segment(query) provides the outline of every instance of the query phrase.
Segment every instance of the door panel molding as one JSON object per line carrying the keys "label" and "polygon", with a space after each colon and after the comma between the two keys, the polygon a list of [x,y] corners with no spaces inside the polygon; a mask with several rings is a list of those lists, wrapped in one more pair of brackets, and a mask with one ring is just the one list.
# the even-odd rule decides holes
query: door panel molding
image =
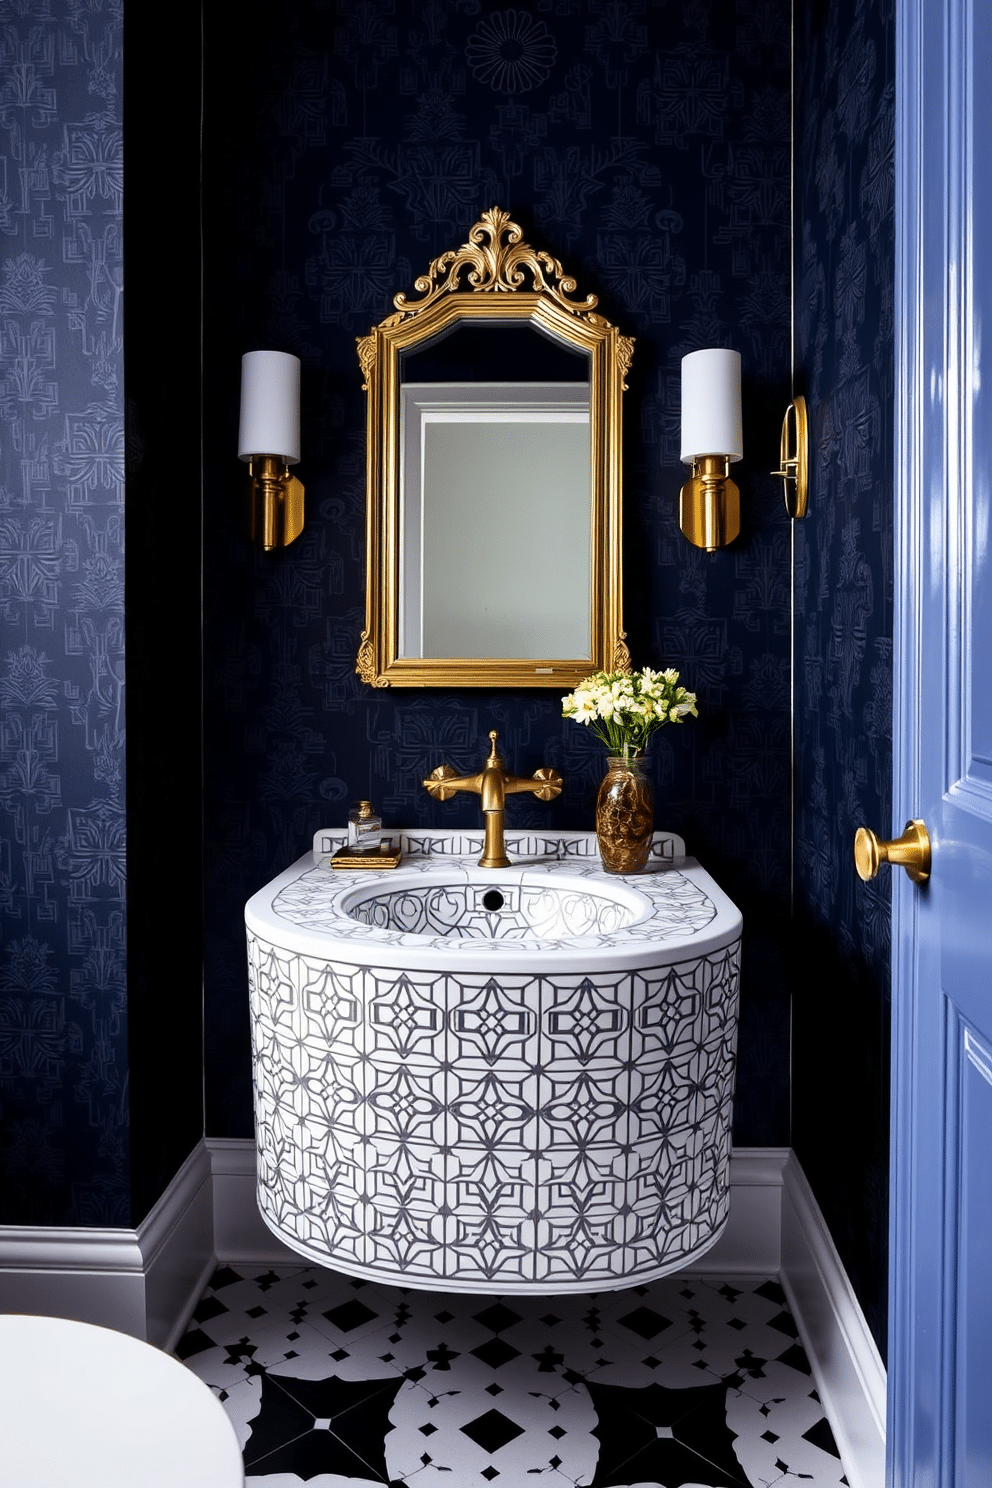
{"label": "door panel molding", "polygon": [[979,0],[902,0],[896,10],[896,412],[893,826],[918,816],[926,821],[932,844],[932,875],[924,887],[893,877],[893,956],[888,1483],[964,1488],[986,1476],[992,1424],[978,1397],[992,1371],[992,1283],[987,1262],[987,1235],[992,1222],[992,1173],[987,1162],[992,1120],[992,970],[987,928],[992,879],[992,774],[984,757],[992,747],[992,714],[982,693],[992,641],[992,557],[989,552],[989,481],[992,470],[992,418],[984,410],[992,385],[982,395],[982,317],[992,325],[992,277],[973,246],[985,240],[974,224],[992,216],[992,162],[989,158],[985,96],[992,45]]}

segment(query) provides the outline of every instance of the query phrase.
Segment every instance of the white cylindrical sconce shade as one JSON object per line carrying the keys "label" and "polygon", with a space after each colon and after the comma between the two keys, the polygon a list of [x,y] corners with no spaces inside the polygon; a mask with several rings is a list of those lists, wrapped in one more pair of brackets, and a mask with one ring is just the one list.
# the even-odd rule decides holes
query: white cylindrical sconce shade
{"label": "white cylindrical sconce shade", "polygon": [[239,458],[246,461],[256,455],[266,454],[282,457],[289,465],[300,461],[300,361],[295,355],[274,351],[247,352],[242,358]]}
{"label": "white cylindrical sconce shade", "polygon": [[682,360],[681,460],[686,463],[704,455],[725,455],[733,462],[743,457],[741,401],[741,357],[737,351],[722,349],[706,349],[687,354]]}

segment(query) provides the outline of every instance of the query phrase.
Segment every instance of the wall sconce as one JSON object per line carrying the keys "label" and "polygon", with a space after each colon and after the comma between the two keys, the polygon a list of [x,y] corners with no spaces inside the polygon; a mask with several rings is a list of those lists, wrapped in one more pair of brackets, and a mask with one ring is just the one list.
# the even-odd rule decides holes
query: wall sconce
{"label": "wall sconce", "polygon": [[304,486],[288,469],[300,459],[299,415],[300,393],[300,361],[295,355],[274,351],[255,351],[242,356],[241,404],[238,457],[249,463],[249,532],[252,540],[266,551],[288,545],[300,535],[304,520]]}
{"label": "wall sconce", "polygon": [[[802,518],[806,513],[808,498],[809,447],[808,420],[805,399],[800,395],[793,399],[786,411],[782,425],[780,445],[780,468],[771,474],[782,477],[785,507],[789,517],[795,519]],[[795,438],[790,451],[790,424],[794,426]]]}
{"label": "wall sconce", "polygon": [[691,466],[691,476],[680,492],[680,527],[690,542],[710,552],[733,541],[740,532],[739,488],[729,477],[729,465],[743,456],[741,405],[741,360],[739,352],[721,349],[706,349],[687,354],[682,360],[682,427],[681,460]]}

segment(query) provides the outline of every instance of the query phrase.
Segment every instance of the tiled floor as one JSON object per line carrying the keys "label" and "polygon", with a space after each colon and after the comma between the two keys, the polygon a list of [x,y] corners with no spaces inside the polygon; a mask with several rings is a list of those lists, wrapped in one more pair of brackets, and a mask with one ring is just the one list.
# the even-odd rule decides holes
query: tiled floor
{"label": "tiled floor", "polygon": [[487,1297],[396,1289],[303,1266],[274,1268],[223,1267],[215,1273],[176,1352],[222,1399],[242,1443],[247,1477],[280,1488],[307,1482],[319,1488],[382,1484],[429,1488],[522,1488],[538,1479],[555,1488],[737,1488],[741,1485],[838,1485],[847,1481],[783,1292],[775,1280],[677,1275],[648,1286],[578,1297]]}

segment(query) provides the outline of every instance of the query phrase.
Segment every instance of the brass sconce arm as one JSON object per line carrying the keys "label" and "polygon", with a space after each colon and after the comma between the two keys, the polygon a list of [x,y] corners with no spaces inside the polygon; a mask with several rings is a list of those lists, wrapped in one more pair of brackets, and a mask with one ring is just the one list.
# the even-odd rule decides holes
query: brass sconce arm
{"label": "brass sconce arm", "polygon": [[304,522],[304,486],[288,467],[300,460],[300,361],[295,355],[274,351],[247,352],[242,358],[241,411],[238,447],[239,458],[249,464],[249,533],[251,540],[266,551],[288,545],[300,535]]}
{"label": "brass sconce arm", "polygon": [[740,533],[740,490],[729,474],[729,457],[722,455],[704,455],[692,460],[690,479],[682,486],[680,493],[680,524],[683,534],[696,546],[711,552],[732,542]]}
{"label": "brass sconce arm", "polygon": [[251,540],[266,551],[288,545],[301,534],[304,522],[304,488],[299,479],[290,472],[287,462],[279,455],[253,455],[249,463],[249,527]]}

